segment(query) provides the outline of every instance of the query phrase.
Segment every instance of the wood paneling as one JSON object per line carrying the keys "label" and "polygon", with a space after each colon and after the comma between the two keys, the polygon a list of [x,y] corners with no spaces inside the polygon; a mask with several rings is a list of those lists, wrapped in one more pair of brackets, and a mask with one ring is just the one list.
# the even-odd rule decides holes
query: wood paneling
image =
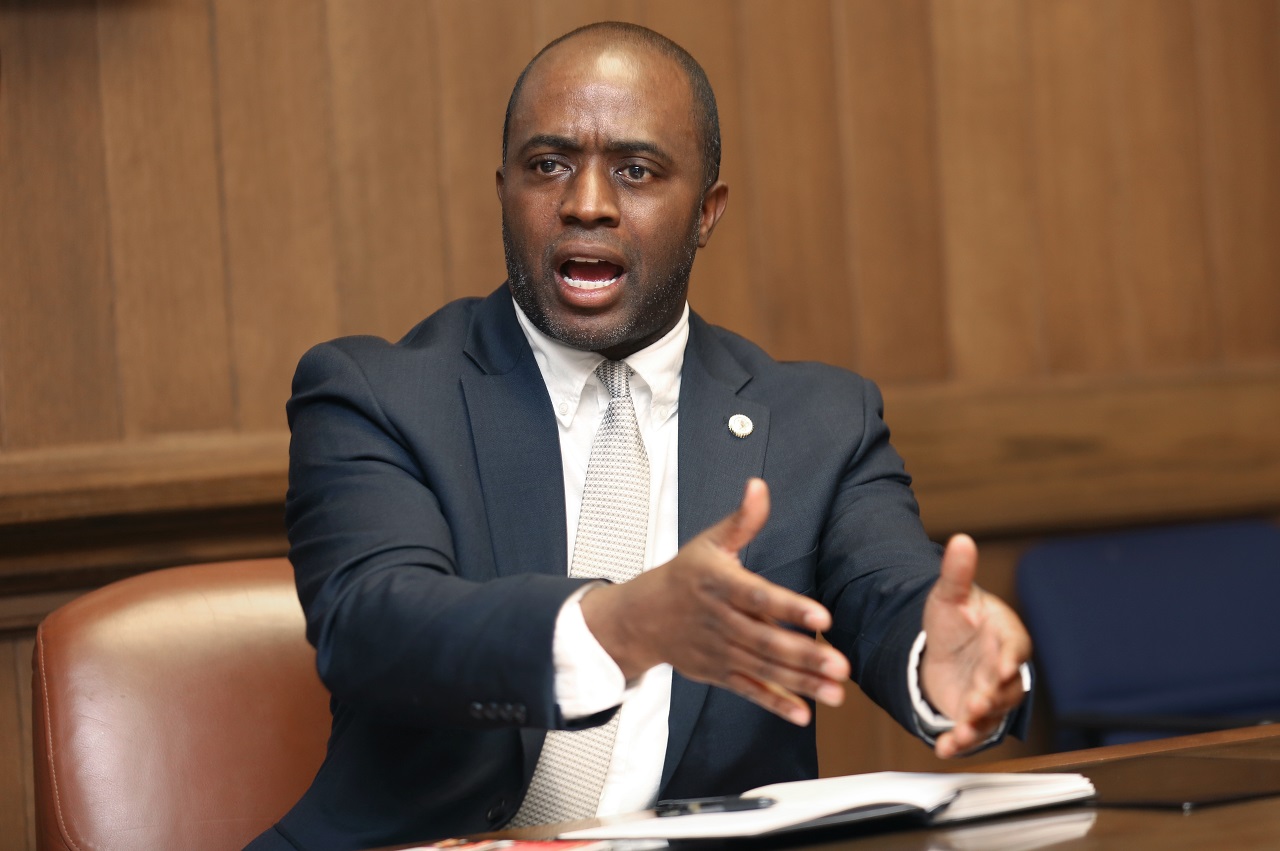
{"label": "wood paneling", "polygon": [[1201,105],[1206,158],[1207,200],[1212,266],[1221,306],[1222,335],[1228,359],[1239,362],[1273,361],[1280,353],[1280,203],[1280,85],[1280,5],[1274,0],[1237,0],[1228,4],[1199,0],[1195,3]]}
{"label": "wood paneling", "polygon": [[952,345],[952,375],[961,380],[979,382],[1022,379],[1044,374],[1046,367],[1042,335],[1042,271],[1035,226],[1034,161],[1027,109],[1031,99],[1026,21],[1027,5],[1015,0],[939,0],[932,6],[942,185],[941,207],[947,263],[948,307]]}
{"label": "wood paneling", "polygon": [[[766,305],[771,324],[763,342],[775,357],[816,359],[851,367],[856,354],[851,332],[853,310],[845,276],[843,211],[840,202],[840,149],[838,135],[830,118],[836,107],[830,4],[811,0],[790,3],[784,16],[768,0],[746,0],[737,7],[744,62],[740,68],[744,157],[756,166],[746,189],[751,258],[756,290]],[[803,51],[789,50],[787,46],[805,44]]]}
{"label": "wood paneling", "polygon": [[738,81],[739,56],[732,35],[737,25],[736,0],[705,0],[694,5],[681,0],[646,0],[642,23],[670,37],[694,55],[705,70],[715,92],[722,134],[722,156],[720,177],[730,188],[728,206],[707,247],[699,251],[691,282],[690,304],[711,322],[729,327],[753,340],[764,342],[770,323],[764,314],[756,278],[752,275],[748,234],[748,188],[751,184],[742,145],[742,103]]}
{"label": "wood paneling", "polygon": [[[437,28],[434,37],[435,71],[441,86],[439,126],[456,132],[440,132],[441,171],[438,191],[443,214],[446,264],[442,302],[448,298],[485,295],[498,286],[506,276],[500,232],[501,212],[496,197],[495,173],[502,166],[501,139],[506,103],[515,79],[540,45],[532,35],[533,7],[527,0],[498,0],[484,4],[485,14],[476,14],[472,6],[441,0],[435,3]],[[475,56],[487,57],[486,73],[477,73],[473,66]]]}
{"label": "wood paneling", "polygon": [[942,379],[947,377],[949,348],[939,214],[933,67],[928,3],[921,0],[897,3],[860,0],[834,4],[837,75],[844,201],[847,209],[843,239],[847,263],[847,286],[853,291],[856,368],[883,381]]}
{"label": "wood paneling", "polygon": [[553,39],[576,28],[593,22],[613,20],[620,21],[637,21],[640,16],[641,0],[534,0],[531,4],[534,10],[533,27],[536,43],[534,51]]}
{"label": "wood paneling", "polygon": [[114,441],[121,435],[116,364],[104,167],[104,139],[98,76],[97,13],[93,6],[60,4],[54,7],[0,11],[0,56],[3,60],[3,94],[0,104],[0,322],[0,448],[7,450],[83,441]]}
{"label": "wood paneling", "polygon": [[914,481],[926,527],[935,536],[961,531],[991,532],[1042,531],[1251,512],[1273,513],[1280,504],[1280,443],[1274,423],[1280,422],[1280,373],[1270,370],[1236,377],[1200,376],[1145,382],[1055,381],[1033,389],[978,391],[957,389],[899,388],[886,391],[886,415]]}
{"label": "wood paneling", "polygon": [[337,234],[340,331],[345,334],[366,333],[397,340],[416,320],[447,299],[445,249],[442,217],[447,213],[436,187],[442,159],[437,68],[431,59],[437,48],[437,25],[431,4],[410,0],[379,0],[375,15],[364,0],[329,0],[327,7],[337,191]]}
{"label": "wood paneling", "polygon": [[1115,165],[1117,214],[1112,217],[1117,279],[1137,372],[1161,372],[1215,364],[1220,358],[1219,324],[1209,279],[1201,173],[1200,119],[1193,94],[1197,88],[1190,0],[1133,0],[1106,5],[1108,65],[1115,77],[1109,88],[1117,149]]}
{"label": "wood paneling", "polygon": [[1280,361],[1280,242],[1272,238],[1280,213],[1280,105],[1277,0],[1217,4],[1184,0],[805,0],[780,15],[772,2],[642,0],[445,2],[308,0],[39,5],[6,0],[0,26],[4,58],[4,183],[8,215],[0,216],[0,451],[145,443],[156,437],[233,428],[251,435],[279,430],[295,359],[308,345],[341,332],[397,335],[448,297],[486,293],[504,276],[493,182],[505,96],[518,71],[543,40],[594,18],[637,19],[669,32],[702,58],[720,92],[730,210],[697,266],[692,297],[699,310],[783,356],[851,364],[885,384],[1032,389],[1051,377],[1224,374]]}
{"label": "wood paneling", "polygon": [[266,4],[247,0],[215,0],[215,11],[220,147],[222,151],[228,284],[238,408],[238,425],[249,430],[282,428],[285,424],[284,405],[296,360],[312,345],[339,333],[333,176],[333,135],[325,6],[322,0],[282,0]]}
{"label": "wood paneling", "polygon": [[1124,373],[1128,367],[1126,302],[1116,280],[1112,197],[1116,183],[1108,94],[1112,72],[1108,65],[1107,24],[1103,10],[1108,0],[1050,0],[1027,7],[1032,89],[1031,121],[1033,125],[1038,216],[1046,355],[1051,373]]}
{"label": "wood paneling", "polygon": [[238,436],[227,434],[177,436],[105,447],[94,446],[9,453],[0,456],[0,525],[36,522],[70,518],[136,514],[169,510],[202,509],[281,502],[286,484],[288,435],[280,431]]}
{"label": "wood paneling", "polygon": [[22,672],[18,657],[25,643],[11,636],[0,636],[0,833],[6,848],[34,847],[34,843],[28,843],[28,815],[26,803],[31,785],[29,772],[30,758],[24,758],[22,749],[30,743],[29,722],[24,726],[23,697],[29,695],[29,690],[21,688]]}
{"label": "wood paneling", "polygon": [[[34,776],[33,764],[32,717],[32,676],[34,643],[34,632],[25,630],[17,634],[13,642],[17,690],[19,721],[21,728],[21,753],[22,775],[24,779]],[[26,829],[25,834],[28,848],[35,849],[35,803],[34,786],[26,782],[23,797]]]}
{"label": "wood paneling", "polygon": [[199,4],[170,4],[154,6],[123,5],[116,14],[100,16],[98,35],[101,57],[101,78],[116,331],[125,437],[231,426],[234,416],[220,219],[221,208],[214,126],[213,75],[208,8]]}

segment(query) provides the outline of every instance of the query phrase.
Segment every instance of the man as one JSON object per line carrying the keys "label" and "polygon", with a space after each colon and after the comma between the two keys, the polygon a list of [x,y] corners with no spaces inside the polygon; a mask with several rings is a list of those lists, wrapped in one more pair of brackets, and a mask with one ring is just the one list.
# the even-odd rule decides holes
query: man
{"label": "man", "polygon": [[288,524],[299,593],[335,714],[327,758],[308,793],[254,848],[360,848],[649,806],[656,798],[734,793],[764,783],[816,775],[811,700],[838,705],[850,673],[887,711],[950,757],[998,737],[1022,700],[1029,641],[1013,612],[973,584],[977,553],[968,538],[953,539],[941,561],[922,531],[901,461],[890,447],[875,387],[850,373],[817,364],[777,364],[755,346],[688,313],[686,298],[690,266],[726,208],[728,188],[718,180],[719,136],[713,95],[697,62],[659,35],[632,25],[603,24],[570,33],[535,57],[512,91],[497,182],[510,281],[491,296],[448,304],[396,344],[356,337],[316,347],[300,363],[289,408],[292,436]]}

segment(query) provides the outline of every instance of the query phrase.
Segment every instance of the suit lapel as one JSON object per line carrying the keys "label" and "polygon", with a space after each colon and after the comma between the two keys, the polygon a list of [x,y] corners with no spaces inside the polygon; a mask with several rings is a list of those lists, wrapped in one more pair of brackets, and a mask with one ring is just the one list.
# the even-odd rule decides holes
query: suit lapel
{"label": "suit lapel", "polygon": [[[752,377],[723,346],[699,317],[691,315],[690,336],[682,372],[679,406],[679,541],[681,545],[734,510],[739,504],[746,481],[753,476],[762,476],[769,429],[769,409],[761,404],[737,395]],[[668,742],[660,790],[665,788],[685,750],[710,687],[673,673]],[[751,418],[753,429],[746,438],[737,438],[729,429],[729,418],[739,413]]]}
{"label": "suit lapel", "polygon": [[474,318],[464,351],[484,373],[464,376],[462,382],[498,576],[532,573],[567,576],[567,563],[563,474],[557,428],[547,391],[533,354],[516,320],[510,298],[504,287],[482,302]]}
{"label": "suit lapel", "polygon": [[[476,311],[464,350],[482,373],[463,376],[462,383],[498,577],[537,572],[561,577],[567,575],[567,545],[562,462],[557,428],[545,384],[526,339],[518,323],[505,285],[482,302]],[[524,786],[529,784],[546,732],[524,727],[519,731],[523,754]]]}

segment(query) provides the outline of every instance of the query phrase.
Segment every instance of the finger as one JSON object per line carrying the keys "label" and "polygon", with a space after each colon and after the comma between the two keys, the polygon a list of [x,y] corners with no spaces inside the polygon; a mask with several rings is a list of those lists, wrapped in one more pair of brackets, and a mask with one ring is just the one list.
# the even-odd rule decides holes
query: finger
{"label": "finger", "polygon": [[[851,670],[848,660],[835,648],[819,643],[810,636],[790,630],[768,621],[763,621],[730,609],[724,616],[724,638],[731,647],[759,665],[773,665],[839,685],[850,678]],[[761,672],[754,672],[760,679],[775,679]],[[754,673],[750,667],[743,670]]]}
{"label": "finger", "polygon": [[725,599],[734,608],[758,620],[772,620],[795,625],[816,632],[823,632],[831,627],[832,619],[827,609],[815,600],[772,583],[746,570],[738,570],[726,590]]}
{"label": "finger", "polygon": [[762,656],[745,647],[731,644],[726,647],[725,662],[729,672],[744,675],[759,682],[778,686],[789,692],[804,696],[833,707],[843,704],[845,693],[843,683],[847,681],[847,677],[838,678],[827,676],[820,670],[836,667],[847,668],[847,662],[841,657],[829,662],[824,655],[818,665],[798,667]]}
{"label": "finger", "polygon": [[811,711],[807,703],[796,695],[774,684],[757,680],[744,674],[735,672],[726,679],[725,686],[735,693],[788,721],[799,726],[806,726],[811,720]]}
{"label": "finger", "polygon": [[1017,656],[1005,656],[995,636],[990,636],[983,641],[988,658],[999,659],[997,663],[979,663],[974,673],[969,691],[962,703],[960,715],[962,720],[974,721],[988,716],[1001,717],[1021,702],[1024,694],[1020,665],[1005,664]]}
{"label": "finger", "polygon": [[935,746],[935,752],[942,758],[965,755],[985,745],[997,732],[1006,716],[1003,712],[967,722],[957,722],[951,730],[939,736]]}
{"label": "finger", "polygon": [[769,491],[765,482],[757,477],[748,480],[743,497],[738,508],[731,514],[705,531],[704,535],[713,543],[727,552],[735,555],[754,539],[767,520],[770,509]]}
{"label": "finger", "polygon": [[990,701],[990,714],[1003,715],[1018,707],[1025,699],[1026,694],[1020,675],[1001,683]]}
{"label": "finger", "polygon": [[968,535],[958,534],[950,539],[943,555],[939,577],[932,592],[942,601],[959,604],[967,602],[973,592],[977,566],[977,551],[976,544]]}
{"label": "finger", "polygon": [[966,724],[957,724],[955,728],[939,737],[934,750],[942,759],[965,755],[979,749],[995,734],[1002,719],[998,718],[980,725]]}
{"label": "finger", "polygon": [[938,736],[934,745],[935,755],[942,759],[950,759],[954,757],[959,756],[962,752],[956,742],[954,731],[949,731]]}

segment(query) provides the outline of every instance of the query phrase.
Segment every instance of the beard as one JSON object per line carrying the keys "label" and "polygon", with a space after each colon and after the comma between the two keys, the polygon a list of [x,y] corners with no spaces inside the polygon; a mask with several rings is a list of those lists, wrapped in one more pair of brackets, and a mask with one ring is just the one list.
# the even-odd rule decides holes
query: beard
{"label": "beard", "polygon": [[630,291],[615,319],[606,325],[583,327],[569,316],[554,309],[556,283],[552,260],[558,246],[553,241],[544,248],[535,268],[531,268],[529,248],[512,234],[505,211],[502,220],[502,233],[509,288],[516,303],[537,329],[548,336],[578,350],[603,352],[648,339],[674,325],[683,311],[700,234],[699,204],[682,240],[663,256],[640,259],[631,251],[625,252],[627,283]]}

